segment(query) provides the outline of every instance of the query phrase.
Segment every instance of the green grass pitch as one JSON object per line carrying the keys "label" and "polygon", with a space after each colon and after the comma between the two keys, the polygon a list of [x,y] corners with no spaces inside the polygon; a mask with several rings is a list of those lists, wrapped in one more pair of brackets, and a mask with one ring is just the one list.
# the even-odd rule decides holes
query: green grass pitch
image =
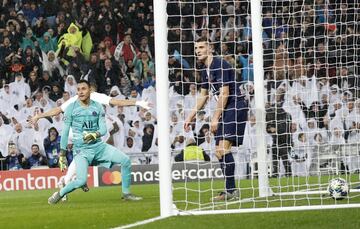
{"label": "green grass pitch", "polygon": [[[53,206],[47,205],[47,199],[55,190],[6,192],[0,193],[0,228],[109,228],[132,223],[159,216],[159,194],[158,185],[136,185],[131,188],[133,192],[144,197],[144,201],[136,202],[125,202],[120,199],[120,187],[111,187],[93,188],[87,193],[78,190],[70,194],[68,202],[62,203]],[[240,228],[244,227],[249,228],[360,228],[360,208],[353,209],[343,209],[308,211],[260,213],[250,213],[222,215],[192,216],[177,216],[138,227],[141,228]],[[265,201],[260,198],[255,207],[263,206],[266,201],[272,206],[304,205],[321,203],[315,199],[310,201],[306,198],[299,197],[296,201],[290,198],[285,201],[270,197]],[[211,191],[200,194],[196,192],[188,192],[188,198],[194,205],[177,204],[178,208],[206,206],[211,195]],[[280,182],[284,187],[282,191],[291,191],[285,184],[289,183],[289,179],[273,179],[269,182],[273,187]],[[193,183],[187,183],[188,188],[197,188],[206,189],[211,187],[210,182]],[[336,203],[360,203],[360,198],[354,193],[351,199],[339,201]],[[254,207],[254,203],[228,205],[227,208],[243,208]],[[256,187],[256,182],[246,181],[240,181],[241,188]],[[174,192],[175,200],[181,200],[185,196],[181,188]],[[245,189],[242,193],[243,197],[251,197],[254,193],[249,189]],[[303,183],[304,179],[290,180],[293,185],[297,182],[299,188]],[[323,204],[335,203],[331,199],[324,197]],[[223,182],[215,182],[214,188],[221,188]],[[358,176],[352,176],[347,180],[358,181]],[[175,188],[183,187],[185,183],[176,183]],[[215,209],[223,209],[225,206],[215,206]],[[310,179],[308,183],[317,182]]]}

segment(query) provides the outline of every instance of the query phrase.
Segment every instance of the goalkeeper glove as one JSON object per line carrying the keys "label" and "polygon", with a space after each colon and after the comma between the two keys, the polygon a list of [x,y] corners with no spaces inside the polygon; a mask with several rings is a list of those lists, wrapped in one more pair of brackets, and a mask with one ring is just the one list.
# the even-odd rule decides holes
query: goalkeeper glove
{"label": "goalkeeper glove", "polygon": [[66,156],[66,152],[65,150],[61,150],[60,153],[59,160],[58,164],[60,169],[62,172],[66,169],[67,169],[67,164],[68,164]]}
{"label": "goalkeeper glove", "polygon": [[83,137],[84,143],[88,144],[95,140],[99,137],[99,133],[97,132],[88,132],[84,131]]}
{"label": "goalkeeper glove", "polygon": [[141,101],[136,101],[135,104],[137,106],[139,106],[147,110],[150,110],[151,109],[151,105],[148,101],[144,100],[139,100]]}

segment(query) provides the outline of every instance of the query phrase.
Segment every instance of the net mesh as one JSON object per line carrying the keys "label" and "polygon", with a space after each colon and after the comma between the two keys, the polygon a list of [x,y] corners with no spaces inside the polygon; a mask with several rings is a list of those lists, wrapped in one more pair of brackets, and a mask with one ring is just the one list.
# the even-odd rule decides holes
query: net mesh
{"label": "net mesh", "polygon": [[[260,198],[258,185],[258,156],[256,150],[256,129],[252,37],[250,1],[212,1],[179,1],[169,0],[167,5],[168,19],[168,31],[171,128],[170,139],[174,158],[185,149],[192,139],[209,155],[210,161],[175,162],[186,168],[183,174],[173,173],[173,194],[175,203],[180,210],[276,207],[359,203],[360,199],[355,189],[359,184],[360,157],[359,152],[360,128],[359,35],[359,5],[356,1],[310,0],[294,1],[261,0],[262,10],[262,22],[264,85],[266,112],[266,122],[267,162],[269,182],[274,195],[270,197]],[[201,65],[194,52],[195,41],[200,38],[205,38],[209,40],[216,56],[223,58],[230,64],[236,73],[236,82],[249,105],[248,119],[245,130],[243,145],[231,148],[236,164],[236,185],[240,192],[238,200],[216,202],[212,198],[224,189],[224,179],[215,154],[215,137],[210,131],[210,124],[217,102],[215,96],[210,94],[208,102],[197,114],[192,130],[186,133],[183,128],[184,121],[196,104],[201,84]],[[353,191],[343,200],[334,200],[328,195],[327,188],[330,180],[337,177],[344,177]],[[174,182],[181,176],[186,181]]]}

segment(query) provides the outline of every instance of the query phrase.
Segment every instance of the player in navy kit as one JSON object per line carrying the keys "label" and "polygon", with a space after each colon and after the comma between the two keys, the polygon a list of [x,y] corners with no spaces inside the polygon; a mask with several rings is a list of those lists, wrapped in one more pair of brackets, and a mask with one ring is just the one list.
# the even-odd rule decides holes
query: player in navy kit
{"label": "player in navy kit", "polygon": [[204,64],[201,73],[201,93],[197,100],[195,108],[191,112],[185,120],[184,127],[186,131],[190,131],[190,126],[197,112],[202,109],[209,97],[209,90],[217,101],[216,109],[211,120],[210,128],[211,132],[215,134],[216,146],[216,156],[219,160],[225,179],[226,190],[213,198],[214,201],[231,200],[239,198],[239,193],[235,185],[235,179],[234,175],[235,169],[235,165],[234,158],[231,151],[231,146],[238,146],[242,144],[248,109],[244,96],[240,96],[240,91],[235,78],[235,72],[231,65],[222,58],[214,56],[209,42],[205,39],[199,39],[195,45],[195,53],[197,58]]}

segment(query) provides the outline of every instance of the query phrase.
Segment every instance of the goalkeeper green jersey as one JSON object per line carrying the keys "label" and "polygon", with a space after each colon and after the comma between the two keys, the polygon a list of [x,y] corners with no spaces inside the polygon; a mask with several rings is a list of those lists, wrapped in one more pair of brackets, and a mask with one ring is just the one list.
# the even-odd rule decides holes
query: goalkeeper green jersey
{"label": "goalkeeper green jersey", "polygon": [[68,138],[70,127],[72,128],[73,134],[73,138],[72,140],[75,148],[89,147],[101,141],[101,139],[99,138],[87,144],[83,141],[83,136],[85,132],[99,132],[101,136],[105,135],[107,130],[106,126],[105,117],[105,113],[102,105],[90,99],[90,104],[86,107],[81,105],[78,99],[67,107],[64,114],[64,127],[62,132],[61,141],[61,149],[66,149],[68,142]]}

